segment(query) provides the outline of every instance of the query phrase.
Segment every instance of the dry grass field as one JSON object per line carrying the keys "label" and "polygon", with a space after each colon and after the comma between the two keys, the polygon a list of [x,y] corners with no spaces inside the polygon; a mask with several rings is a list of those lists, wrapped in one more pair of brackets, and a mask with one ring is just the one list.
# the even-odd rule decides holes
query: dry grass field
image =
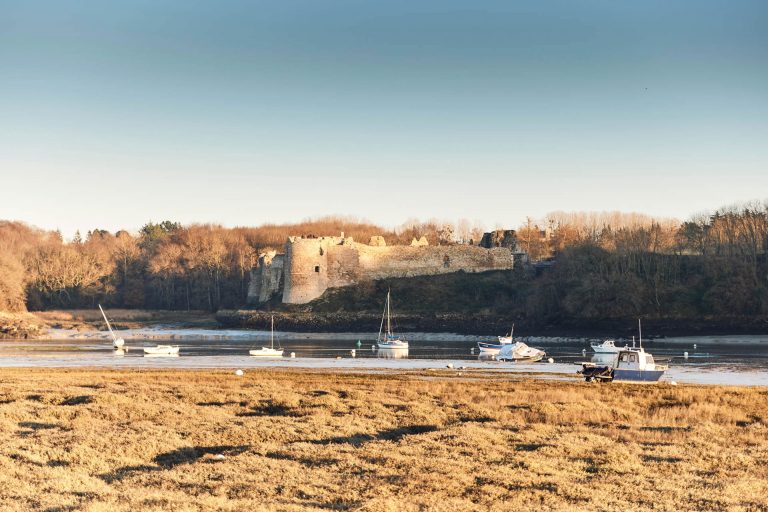
{"label": "dry grass field", "polygon": [[249,371],[242,377],[223,371],[5,370],[0,370],[0,507],[4,510],[328,510],[403,511],[420,510],[768,510],[768,388],[602,385],[577,382],[513,381],[446,370],[432,377],[416,374],[355,375],[290,371]]}

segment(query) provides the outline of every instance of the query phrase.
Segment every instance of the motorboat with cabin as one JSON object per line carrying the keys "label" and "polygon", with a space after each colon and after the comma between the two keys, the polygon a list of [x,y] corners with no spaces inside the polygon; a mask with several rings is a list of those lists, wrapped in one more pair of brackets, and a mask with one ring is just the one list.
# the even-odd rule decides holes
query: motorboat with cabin
{"label": "motorboat with cabin", "polygon": [[602,354],[618,354],[623,348],[615,346],[615,340],[611,339],[607,339],[601,343],[595,342],[590,343],[590,346],[595,353]]}
{"label": "motorboat with cabin", "polygon": [[498,354],[505,345],[513,344],[514,323],[511,330],[510,335],[500,336],[497,337],[498,342],[497,344],[482,342],[478,342],[477,345],[481,356],[493,356]]}
{"label": "motorboat with cabin", "polygon": [[640,323],[638,323],[640,331],[639,346],[626,347],[619,350],[615,361],[610,364],[599,364],[592,362],[582,362],[582,368],[578,373],[582,374],[587,382],[594,380],[600,382],[614,382],[656,383],[661,378],[669,366],[656,364],[652,354],[644,350],[642,346],[642,337]]}

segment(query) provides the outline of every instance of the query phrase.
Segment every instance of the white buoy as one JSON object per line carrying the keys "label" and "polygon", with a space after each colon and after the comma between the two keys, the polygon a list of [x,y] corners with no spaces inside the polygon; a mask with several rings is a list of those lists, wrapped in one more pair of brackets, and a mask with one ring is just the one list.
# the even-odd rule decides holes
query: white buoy
{"label": "white buoy", "polygon": [[697,348],[697,344],[693,344],[693,348],[696,349]]}
{"label": "white buoy", "polygon": [[353,358],[356,357],[356,350],[352,349],[350,352],[350,353]]}
{"label": "white buoy", "polygon": [[677,385],[676,381],[672,381],[671,380],[670,385],[675,386]]}
{"label": "white buoy", "polygon": [[474,348],[471,348],[470,351],[471,354],[474,354],[475,350]]}
{"label": "white buoy", "polygon": [[221,461],[225,459],[225,455],[224,455],[220,453],[219,454],[215,454],[212,458],[217,461]]}
{"label": "white buoy", "polygon": [[374,344],[375,345],[371,345],[371,350],[375,351],[376,349],[376,345]]}
{"label": "white buoy", "polygon": [[235,371],[235,375],[239,376],[243,376],[244,372],[240,369],[239,369]]}
{"label": "white buoy", "polygon": [[687,351],[683,353],[683,355],[685,359],[688,359],[689,355]]}
{"label": "white buoy", "polygon": [[547,363],[554,363],[554,359],[550,357],[547,361],[549,362]]}
{"label": "white buoy", "polygon": [[295,358],[295,352],[291,352],[290,355],[291,358]]}
{"label": "white buoy", "polygon": [[446,366],[447,368],[452,369],[453,369],[454,365],[452,363],[448,363]]}
{"label": "white buoy", "polygon": [[586,355],[586,349],[583,349],[582,352],[583,355]]}

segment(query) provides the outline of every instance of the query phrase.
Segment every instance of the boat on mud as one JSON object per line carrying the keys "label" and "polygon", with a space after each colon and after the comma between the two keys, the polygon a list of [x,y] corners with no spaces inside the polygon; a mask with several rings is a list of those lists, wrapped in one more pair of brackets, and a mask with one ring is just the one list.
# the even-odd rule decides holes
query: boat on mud
{"label": "boat on mud", "polygon": [[145,355],[178,355],[179,351],[179,345],[158,345],[154,347],[144,347],[143,350]]}
{"label": "boat on mud", "polygon": [[496,357],[497,360],[504,361],[527,362],[536,362],[542,360],[547,354],[542,350],[531,347],[522,342],[519,341],[514,343],[506,344],[502,347]]}
{"label": "boat on mud", "polygon": [[652,355],[644,350],[642,346],[642,333],[640,321],[638,321],[639,335],[639,346],[635,348],[633,340],[633,346],[619,349],[615,362],[608,364],[600,364],[592,362],[582,362],[582,368],[578,373],[582,374],[587,382],[594,380],[600,382],[620,382],[653,383],[657,382],[667,370],[669,366],[656,364]]}
{"label": "boat on mud", "polygon": [[497,336],[498,343],[497,344],[482,342],[478,342],[477,345],[481,356],[493,356],[498,354],[505,345],[509,345],[513,343],[514,323],[510,333],[508,336]]}
{"label": "boat on mud", "polygon": [[659,365],[655,363],[653,356],[641,347],[628,347],[620,350],[615,364],[601,365],[590,362],[583,363],[580,372],[588,383],[593,380],[601,382],[657,382],[669,367],[665,365]]}

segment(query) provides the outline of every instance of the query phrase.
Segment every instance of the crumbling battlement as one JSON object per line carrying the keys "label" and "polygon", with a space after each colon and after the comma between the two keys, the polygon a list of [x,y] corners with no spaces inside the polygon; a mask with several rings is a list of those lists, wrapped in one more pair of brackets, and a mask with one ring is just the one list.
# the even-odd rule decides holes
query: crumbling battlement
{"label": "crumbling battlement", "polygon": [[460,271],[479,272],[513,268],[515,245],[503,247],[485,247],[470,245],[429,246],[425,238],[406,246],[387,246],[382,237],[372,237],[369,244],[357,243],[351,237],[340,237],[311,238],[290,237],[286,243],[284,256],[273,252],[260,256],[258,265],[251,273],[248,300],[251,304],[264,303],[282,291],[282,302],[297,304],[307,303],[319,297],[329,288],[347,286],[365,281],[395,277],[405,277],[441,274]]}

